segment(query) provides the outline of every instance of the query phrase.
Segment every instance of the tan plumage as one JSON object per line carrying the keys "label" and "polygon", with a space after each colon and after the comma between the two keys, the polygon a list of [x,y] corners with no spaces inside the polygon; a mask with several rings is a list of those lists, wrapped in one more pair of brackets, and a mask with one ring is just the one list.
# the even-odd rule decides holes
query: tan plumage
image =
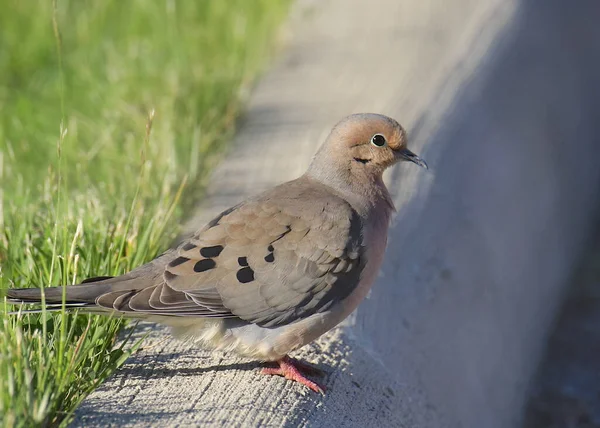
{"label": "tan plumage", "polygon": [[[380,115],[362,114],[350,116],[337,125],[315,157],[306,174],[247,200],[224,212],[176,248],[168,251],[151,262],[119,277],[93,279],[66,289],[67,303],[92,312],[117,312],[127,316],[146,318],[173,326],[182,334],[198,338],[214,346],[234,350],[248,356],[280,362],[281,373],[318,391],[319,387],[302,376],[286,355],[332,328],[352,312],[371,287],[382,260],[393,205],[381,177],[384,170],[401,159],[425,166],[424,162],[406,148],[405,132],[395,120]],[[8,290],[8,298],[18,302],[37,302],[41,297],[38,289]],[[46,303],[62,302],[62,287],[45,289]]]}

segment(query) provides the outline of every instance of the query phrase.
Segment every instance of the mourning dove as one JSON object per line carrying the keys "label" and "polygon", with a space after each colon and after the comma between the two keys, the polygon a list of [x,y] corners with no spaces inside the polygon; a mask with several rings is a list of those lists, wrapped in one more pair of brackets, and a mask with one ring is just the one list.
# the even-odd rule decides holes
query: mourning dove
{"label": "mourning dove", "polygon": [[[409,161],[426,168],[425,162],[408,149],[405,130],[393,119],[379,114],[356,114],[345,118],[334,127],[304,175],[244,201],[220,214],[191,237],[148,263],[122,276],[90,278],[79,285],[66,286],[66,305],[88,312],[109,314],[115,313],[170,325],[176,335],[195,338],[212,347],[236,352],[244,356],[278,364],[278,368],[265,368],[263,373],[280,375],[300,383],[315,391],[323,392],[322,387],[305,377],[309,367],[287,355],[314,340],[344,320],[366,296],[376,277],[386,248],[388,228],[394,205],[382,178],[383,171],[399,161]],[[41,290],[35,289],[7,289],[7,296],[12,303],[41,302]],[[64,287],[51,287],[44,290],[46,305],[61,308]]]}

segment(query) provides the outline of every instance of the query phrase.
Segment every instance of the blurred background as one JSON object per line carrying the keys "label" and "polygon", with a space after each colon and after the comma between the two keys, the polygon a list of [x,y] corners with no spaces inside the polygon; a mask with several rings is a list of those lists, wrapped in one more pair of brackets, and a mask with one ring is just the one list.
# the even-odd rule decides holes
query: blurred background
{"label": "blurred background", "polygon": [[[353,411],[376,402],[379,426],[397,426],[412,411],[415,421],[443,421],[451,426],[600,427],[600,219],[598,215],[600,124],[600,5],[597,1],[533,0],[440,1],[346,0],[213,0],[189,1],[1,0],[0,5],[0,288],[75,283],[93,275],[117,275],[156,256],[181,234],[244,197],[301,174],[332,125],[347,114],[368,110],[397,117],[410,132],[411,147],[431,164],[429,174],[402,167],[386,176],[400,214],[390,233],[390,249],[380,282],[352,322],[353,333],[396,383],[397,397],[391,406],[372,389],[364,388],[361,395],[336,379],[336,390],[354,399]],[[122,364],[139,343],[129,339],[115,349],[112,344],[128,330],[122,321],[77,315],[25,315],[16,317],[3,314],[0,326],[0,423],[8,427],[66,423],[82,400]],[[314,419],[312,398],[294,397]],[[312,359],[325,358],[312,347],[307,352]],[[239,402],[233,399],[222,408],[237,409]],[[356,380],[361,371],[348,356]]]}

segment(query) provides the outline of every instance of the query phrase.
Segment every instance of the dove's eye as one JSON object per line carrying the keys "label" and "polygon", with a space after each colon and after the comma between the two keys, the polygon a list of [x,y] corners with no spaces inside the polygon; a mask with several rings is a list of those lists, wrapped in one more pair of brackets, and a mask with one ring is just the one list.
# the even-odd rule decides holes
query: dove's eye
{"label": "dove's eye", "polygon": [[376,134],[372,137],[371,142],[372,144],[378,147],[381,147],[385,145],[386,144],[386,140],[384,136],[380,134]]}

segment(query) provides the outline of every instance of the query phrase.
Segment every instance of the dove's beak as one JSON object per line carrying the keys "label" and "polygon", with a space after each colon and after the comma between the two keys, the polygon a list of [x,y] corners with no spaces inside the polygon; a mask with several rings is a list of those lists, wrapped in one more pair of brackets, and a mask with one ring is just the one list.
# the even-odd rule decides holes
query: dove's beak
{"label": "dove's beak", "polygon": [[397,156],[398,156],[400,160],[409,161],[414,163],[426,169],[428,169],[426,162],[414,153],[407,149],[408,148],[403,148],[397,152]]}

